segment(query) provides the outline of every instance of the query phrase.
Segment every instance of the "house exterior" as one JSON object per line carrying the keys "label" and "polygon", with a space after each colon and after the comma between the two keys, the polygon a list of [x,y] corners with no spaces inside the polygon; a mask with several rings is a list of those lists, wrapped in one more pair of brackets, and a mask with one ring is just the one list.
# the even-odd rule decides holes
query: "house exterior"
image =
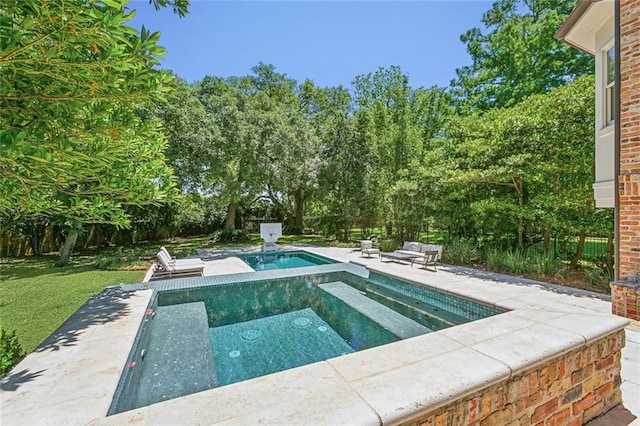
{"label": "house exterior", "polygon": [[597,207],[611,207],[615,208],[616,228],[616,279],[612,284],[612,313],[640,320],[640,0],[580,0],[572,12],[556,34],[557,38],[594,56],[596,60],[596,126],[595,130],[596,178],[593,188]]}
{"label": "house exterior", "polygon": [[595,57],[596,66],[595,73],[596,84],[595,151],[596,159],[594,191],[595,204],[597,208],[613,208],[615,201],[615,178],[614,119],[613,96],[615,77],[614,20],[614,0],[604,0],[602,1],[580,1],[565,23],[556,33],[556,37],[581,50]]}

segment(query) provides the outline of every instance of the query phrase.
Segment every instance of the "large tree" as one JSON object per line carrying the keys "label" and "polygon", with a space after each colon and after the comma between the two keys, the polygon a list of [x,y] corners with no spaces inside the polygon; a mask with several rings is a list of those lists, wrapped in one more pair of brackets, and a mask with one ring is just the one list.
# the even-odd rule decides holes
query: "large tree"
{"label": "large tree", "polygon": [[[132,111],[136,106],[168,90],[168,76],[154,68],[165,50],[156,44],[160,33],[151,33],[144,28],[140,31],[126,25],[135,13],[126,9],[128,0],[89,1],[81,3],[58,0],[45,1],[7,0],[0,6],[0,142],[2,149],[0,160],[0,214],[17,219],[41,216],[51,217],[68,226],[67,240],[59,263],[65,264],[83,223],[110,223],[125,227],[130,223],[123,206],[160,203],[172,187],[171,171],[163,161],[164,140],[155,123],[141,123]],[[155,0],[156,7],[171,5],[180,15],[186,12],[187,0]]]}
{"label": "large tree", "polygon": [[488,31],[484,32],[479,28],[472,28],[462,35],[461,39],[466,45],[473,64],[457,69],[457,79],[452,82],[453,90],[461,104],[463,110],[485,110],[493,107],[514,106],[530,95],[545,92],[554,87],[560,86],[578,76],[593,72],[593,58],[558,41],[553,36],[575,4],[575,0],[497,0],[483,16],[481,21]]}
{"label": "large tree", "polygon": [[[447,133],[452,141],[446,156],[452,172],[447,176],[451,186],[463,189],[468,201],[468,210],[479,233],[488,238],[522,249],[526,248],[525,230],[530,229],[548,237],[552,232],[573,236],[583,234],[596,224],[590,184],[593,178],[593,78],[584,76],[566,86],[553,89],[547,93],[533,96],[514,107],[490,110],[481,116],[466,116],[452,122]],[[444,205],[440,214],[450,215]]]}

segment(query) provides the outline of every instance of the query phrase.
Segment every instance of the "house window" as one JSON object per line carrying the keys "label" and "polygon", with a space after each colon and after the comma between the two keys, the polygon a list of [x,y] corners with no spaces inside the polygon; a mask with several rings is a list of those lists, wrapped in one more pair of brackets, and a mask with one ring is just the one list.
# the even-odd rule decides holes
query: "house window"
{"label": "house window", "polygon": [[605,102],[604,109],[604,124],[607,126],[613,123],[615,110],[615,54],[614,47],[612,47],[605,52],[604,64],[605,62],[605,79],[604,102]]}

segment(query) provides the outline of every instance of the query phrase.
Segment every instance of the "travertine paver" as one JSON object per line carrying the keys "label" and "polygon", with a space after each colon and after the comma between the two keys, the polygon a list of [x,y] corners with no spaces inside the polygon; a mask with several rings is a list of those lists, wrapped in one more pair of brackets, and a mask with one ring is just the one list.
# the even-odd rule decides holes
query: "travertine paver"
{"label": "travertine paver", "polygon": [[82,424],[94,418],[106,415],[129,352],[151,297],[151,290],[131,293],[108,289],[87,302],[66,322],[38,347],[34,353],[28,356],[12,370],[8,377],[2,380],[0,395],[1,403],[1,425]]}
{"label": "travertine paver", "polygon": [[438,406],[457,397],[509,377],[511,371],[506,365],[488,356],[468,348],[461,348],[422,361],[352,382],[354,389],[375,409],[385,425],[409,416],[418,407]]}

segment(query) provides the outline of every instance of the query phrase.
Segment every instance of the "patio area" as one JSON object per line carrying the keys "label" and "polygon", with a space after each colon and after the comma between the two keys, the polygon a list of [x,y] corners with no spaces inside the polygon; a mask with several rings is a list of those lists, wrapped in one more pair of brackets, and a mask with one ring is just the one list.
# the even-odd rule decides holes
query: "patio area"
{"label": "patio area", "polygon": [[[419,403],[443,404],[451,395],[458,396],[486,386],[517,371],[524,361],[536,363],[553,353],[563,353],[625,325],[627,320],[609,315],[612,306],[606,296],[492,273],[444,265],[435,272],[403,264],[382,262],[377,258],[363,258],[354,249],[303,247],[307,251],[474,299],[512,312],[438,332],[350,355],[167,401],[105,418],[130,350],[152,294],[153,282],[141,285],[142,290],[132,293],[112,289],[89,301],[33,353],[23,360],[2,383],[1,416],[2,425],[27,424],[235,424],[381,424],[400,423],[410,418]],[[627,411],[616,410],[615,420],[600,424],[640,424],[640,327],[633,323],[626,326],[626,344],[622,352],[622,400]],[[200,252],[205,261],[205,280],[211,277],[250,272],[251,268],[235,257],[222,258],[222,249]],[[452,373],[465,386],[461,387],[450,377]]]}

